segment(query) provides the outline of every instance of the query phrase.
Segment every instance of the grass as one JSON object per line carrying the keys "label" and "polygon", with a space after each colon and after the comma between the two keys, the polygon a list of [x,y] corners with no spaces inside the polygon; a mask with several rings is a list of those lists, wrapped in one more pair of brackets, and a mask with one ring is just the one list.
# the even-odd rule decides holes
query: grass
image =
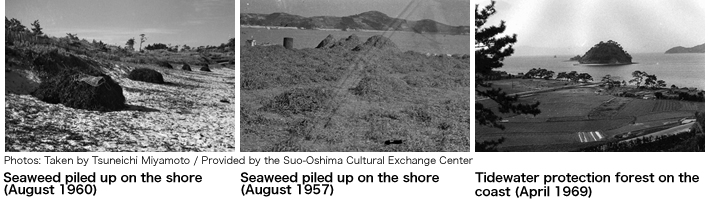
{"label": "grass", "polygon": [[[469,151],[469,58],[434,57],[412,52],[381,51],[377,50],[356,52],[340,48],[326,49],[286,49],[279,46],[243,47],[241,54],[241,151]],[[439,81],[444,84],[414,84],[414,82]]]}

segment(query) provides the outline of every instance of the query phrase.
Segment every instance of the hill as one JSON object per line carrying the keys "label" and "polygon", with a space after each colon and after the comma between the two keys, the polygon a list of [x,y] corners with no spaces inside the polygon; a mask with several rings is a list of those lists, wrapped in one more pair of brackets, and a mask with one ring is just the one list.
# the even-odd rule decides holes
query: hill
{"label": "hill", "polygon": [[469,26],[454,26],[448,25],[429,19],[425,19],[416,21],[394,18],[390,17],[383,13],[376,11],[369,11],[362,13],[343,17],[325,16],[304,17],[285,13],[259,14],[255,13],[241,13],[240,20],[241,25],[273,26],[292,27],[296,27],[302,29],[321,29],[362,30],[382,30],[409,31],[421,33],[467,34],[471,31]]}
{"label": "hill", "polygon": [[680,53],[705,53],[705,43],[700,45],[699,45],[689,48],[684,47],[680,46],[674,47],[666,51],[665,54]]}
{"label": "hill", "polygon": [[612,65],[621,64],[632,64],[632,57],[622,48],[620,44],[614,41],[610,40],[607,42],[600,42],[594,46],[589,50],[580,58],[579,63],[584,64],[614,64]]}

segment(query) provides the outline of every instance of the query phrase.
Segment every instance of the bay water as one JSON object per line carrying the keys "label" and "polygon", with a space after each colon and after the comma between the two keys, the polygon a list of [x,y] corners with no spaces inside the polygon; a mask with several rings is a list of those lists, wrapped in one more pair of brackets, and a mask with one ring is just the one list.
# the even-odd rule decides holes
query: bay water
{"label": "bay water", "polygon": [[362,43],[371,36],[376,35],[383,35],[389,38],[403,51],[413,51],[422,53],[441,54],[470,54],[470,35],[458,35],[419,33],[404,31],[352,31],[330,30],[313,30],[291,29],[279,29],[251,28],[241,27],[240,44],[244,45],[246,40],[251,39],[255,39],[258,44],[267,43],[282,45],[284,37],[290,37],[294,39],[294,48],[314,48],[324,39],[331,34],[336,39],[345,38],[353,34],[357,35]]}
{"label": "bay water", "polygon": [[608,66],[578,65],[578,62],[573,62],[567,61],[574,55],[557,55],[557,57],[552,56],[513,56],[507,57],[504,61],[504,67],[495,70],[504,71],[512,74],[525,73],[534,68],[541,68],[553,71],[557,74],[563,72],[577,71],[579,73],[587,73],[591,75],[596,82],[601,80],[603,76],[609,74],[622,80],[629,81],[632,77],[632,72],[637,70],[656,75],[658,80],[664,80],[668,87],[675,85],[678,87],[694,87],[705,90],[705,54],[701,53],[679,54],[649,53],[636,53],[631,54],[635,63],[630,65]]}

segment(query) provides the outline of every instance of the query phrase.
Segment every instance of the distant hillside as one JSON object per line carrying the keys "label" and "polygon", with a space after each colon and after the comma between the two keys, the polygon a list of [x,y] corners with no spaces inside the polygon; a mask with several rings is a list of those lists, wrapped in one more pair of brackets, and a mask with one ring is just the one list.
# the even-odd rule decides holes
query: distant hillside
{"label": "distant hillside", "polygon": [[686,48],[681,46],[674,47],[670,49],[665,52],[666,54],[677,53],[705,53],[705,42],[704,44],[698,45],[690,48]]}
{"label": "distant hillside", "polygon": [[343,17],[325,16],[305,17],[284,13],[261,14],[253,13],[244,13],[240,14],[240,25],[276,26],[291,27],[297,27],[303,29],[331,29],[352,30],[386,30],[411,31],[421,33],[470,34],[470,26],[451,26],[433,20],[425,19],[416,21],[394,18],[390,17],[383,13],[376,11],[369,11],[362,13]]}

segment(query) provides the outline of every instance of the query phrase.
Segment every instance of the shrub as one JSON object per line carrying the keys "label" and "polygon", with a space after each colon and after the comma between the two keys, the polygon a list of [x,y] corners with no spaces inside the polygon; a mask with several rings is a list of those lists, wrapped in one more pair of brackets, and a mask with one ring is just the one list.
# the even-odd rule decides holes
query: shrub
{"label": "shrub", "polygon": [[66,106],[74,108],[106,112],[120,110],[125,107],[125,98],[122,92],[122,87],[109,76],[102,74],[99,76],[91,76],[80,74],[76,74],[69,71],[64,71],[62,73],[42,82],[39,87],[32,95],[43,101],[50,103],[60,103]]}
{"label": "shrub", "polygon": [[128,78],[132,80],[146,82],[152,83],[163,84],[164,80],[162,74],[154,70],[145,68],[137,68],[139,69],[135,69],[130,72]]}

